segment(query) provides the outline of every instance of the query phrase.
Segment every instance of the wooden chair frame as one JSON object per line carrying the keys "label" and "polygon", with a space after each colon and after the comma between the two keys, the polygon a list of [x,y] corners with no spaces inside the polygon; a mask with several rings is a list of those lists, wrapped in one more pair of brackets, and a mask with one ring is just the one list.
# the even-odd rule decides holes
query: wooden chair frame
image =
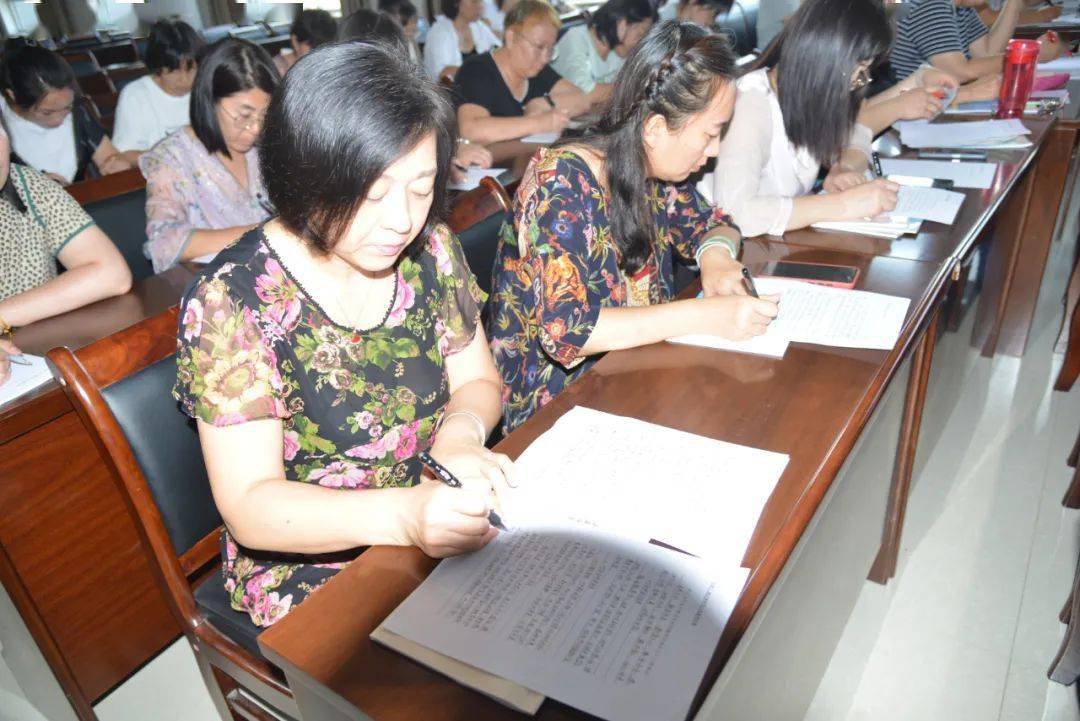
{"label": "wooden chair frame", "polygon": [[453,232],[458,233],[500,211],[507,214],[512,212],[511,200],[505,188],[496,180],[490,177],[484,177],[479,186],[458,196],[452,201],[447,223]]}
{"label": "wooden chair frame", "polygon": [[270,721],[300,717],[291,693],[279,671],[262,659],[255,657],[209,623],[196,605],[191,587],[217,571],[219,529],[211,532],[181,556],[177,557],[160,513],[127,438],[101,394],[102,389],[176,352],[177,306],[75,352],[65,347],[50,350],[47,357],[59,372],[63,388],[113,476],[137,528],[144,551],[168,605],[193,648],[204,680],[223,719]]}

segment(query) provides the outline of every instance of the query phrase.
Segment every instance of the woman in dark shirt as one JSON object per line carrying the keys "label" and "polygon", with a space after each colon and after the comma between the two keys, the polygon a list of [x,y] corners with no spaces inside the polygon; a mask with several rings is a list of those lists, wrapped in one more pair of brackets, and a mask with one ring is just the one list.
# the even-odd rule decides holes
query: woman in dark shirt
{"label": "woman in dark shirt", "polygon": [[469,58],[455,75],[454,88],[458,106],[458,121],[462,137],[474,142],[487,143],[521,138],[534,133],[559,132],[566,127],[571,118],[588,111],[589,101],[580,89],[557,74],[548,64],[553,57],[560,21],[552,7],[541,0],[522,0],[506,15],[505,45],[491,52]]}

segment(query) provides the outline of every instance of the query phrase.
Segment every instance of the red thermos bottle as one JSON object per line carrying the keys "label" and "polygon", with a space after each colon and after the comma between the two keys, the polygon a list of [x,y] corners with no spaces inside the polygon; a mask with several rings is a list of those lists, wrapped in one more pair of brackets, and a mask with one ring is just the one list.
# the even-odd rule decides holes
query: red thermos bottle
{"label": "red thermos bottle", "polygon": [[1014,39],[1009,41],[1005,54],[1003,78],[999,96],[996,118],[1012,118],[1021,117],[1032,90],[1040,47],[1038,41]]}

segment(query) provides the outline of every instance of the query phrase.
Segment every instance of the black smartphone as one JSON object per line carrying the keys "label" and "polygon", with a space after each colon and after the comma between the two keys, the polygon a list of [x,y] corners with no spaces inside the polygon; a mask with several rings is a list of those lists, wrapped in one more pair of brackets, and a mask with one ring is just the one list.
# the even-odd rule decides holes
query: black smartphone
{"label": "black smartphone", "polygon": [[758,275],[765,277],[773,277],[795,279],[825,285],[850,289],[854,287],[858,279],[859,269],[852,266],[790,261],[769,261]]}

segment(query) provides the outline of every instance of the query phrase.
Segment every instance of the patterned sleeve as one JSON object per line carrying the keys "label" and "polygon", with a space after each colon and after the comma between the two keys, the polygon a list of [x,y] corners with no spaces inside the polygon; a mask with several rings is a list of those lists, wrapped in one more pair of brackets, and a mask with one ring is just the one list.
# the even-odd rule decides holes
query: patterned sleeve
{"label": "patterned sleeve", "polygon": [[436,275],[441,293],[438,309],[438,322],[439,349],[443,356],[452,355],[462,350],[470,344],[480,323],[480,310],[487,297],[479,287],[474,276],[467,263],[462,246],[456,236],[443,224],[434,228],[429,241],[429,249],[435,259]]}
{"label": "patterned sleeve", "polygon": [[18,173],[24,185],[29,202],[27,207],[45,228],[48,241],[48,250],[55,257],[60,253],[70,240],[95,223],[73,197],[59,185],[36,170],[12,164],[11,170]]}
{"label": "patterned sleeve", "polygon": [[185,181],[183,165],[169,150],[166,144],[162,144],[139,157],[139,165],[142,173],[147,180],[146,187],[147,196],[146,207],[147,224],[146,229],[147,241],[145,247],[156,273],[160,273],[176,264],[194,229],[191,225],[187,210],[187,205],[181,191],[181,185]]}
{"label": "patterned sleeve", "polygon": [[258,313],[244,303],[222,278],[202,278],[190,289],[182,304],[178,334],[177,379],[173,394],[186,414],[215,426],[225,426],[263,419],[289,417],[284,401],[283,381],[273,348],[260,329]]}
{"label": "patterned sleeve", "polygon": [[[585,360],[581,352],[596,325],[605,296],[611,295],[610,284],[622,282],[615,255],[611,250],[610,228],[599,229],[591,223],[594,207],[598,202],[600,190],[593,185],[592,175],[583,161],[572,155],[563,155],[529,198],[521,213],[522,221],[517,233],[528,241],[528,261],[533,284],[535,314],[542,350],[554,361],[569,370]],[[604,243],[603,233],[610,235]]]}
{"label": "patterned sleeve", "polygon": [[[712,207],[703,195],[690,183],[685,182],[680,184],[657,184],[654,203],[658,204],[657,223],[661,241],[671,244],[678,254],[687,260],[694,261],[701,241],[718,228],[731,228],[738,234],[739,229],[728,214],[719,207]],[[737,240],[731,238],[730,242],[725,242],[734,258],[738,258],[739,244]]]}

